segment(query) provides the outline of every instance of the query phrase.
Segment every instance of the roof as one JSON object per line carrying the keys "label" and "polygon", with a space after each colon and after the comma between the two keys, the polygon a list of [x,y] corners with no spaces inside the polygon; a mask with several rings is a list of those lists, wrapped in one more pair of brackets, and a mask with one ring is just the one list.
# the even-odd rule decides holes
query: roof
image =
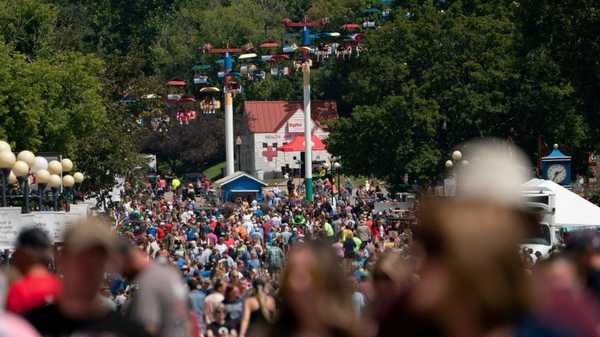
{"label": "roof", "polygon": [[594,204],[562,186],[549,180],[537,179],[532,179],[524,184],[524,187],[529,189],[534,188],[545,188],[551,190],[555,195],[555,224],[571,228],[587,228],[600,226],[600,208]]}
{"label": "roof", "polygon": [[554,148],[551,153],[546,156],[542,158],[542,160],[549,159],[570,159],[571,157],[564,154],[558,149],[558,145],[554,145]]}
{"label": "roof", "polygon": [[[275,132],[282,127],[287,120],[298,110],[303,110],[303,101],[246,101],[244,105],[244,109],[250,133],[271,133]],[[337,119],[337,106],[335,101],[311,101],[311,116],[316,125],[321,128],[326,129],[328,128],[321,123],[328,120],[333,120]]]}
{"label": "roof", "polygon": [[[285,152],[304,151],[305,149],[305,143],[303,134],[295,137],[292,141],[280,147],[280,150]],[[319,137],[313,134],[311,137],[312,146],[312,150],[318,151],[321,150],[325,150],[325,146]]]}
{"label": "roof", "polygon": [[214,182],[214,184],[219,185],[217,186],[221,187],[231,182],[241,178],[244,177],[248,178],[264,186],[267,186],[267,184],[260,180],[242,171],[238,171],[228,176],[222,178]]}

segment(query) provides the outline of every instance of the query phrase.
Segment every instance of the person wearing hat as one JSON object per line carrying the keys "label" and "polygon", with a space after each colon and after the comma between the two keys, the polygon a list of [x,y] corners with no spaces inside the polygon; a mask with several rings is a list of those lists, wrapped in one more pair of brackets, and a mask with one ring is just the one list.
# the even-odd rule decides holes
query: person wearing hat
{"label": "person wearing hat", "polygon": [[141,337],[148,336],[140,326],[123,318],[109,307],[101,297],[100,293],[108,267],[110,256],[114,248],[114,237],[107,224],[101,222],[97,219],[92,218],[82,223],[75,224],[67,228],[64,234],[64,245],[58,261],[63,273],[63,292],[56,303],[50,304],[36,309],[26,314],[28,320],[44,337],[56,337],[80,335],[85,336]]}
{"label": "person wearing hat", "polygon": [[13,283],[8,290],[6,301],[6,309],[18,314],[22,314],[28,311],[52,302],[60,295],[62,287],[60,279],[55,275],[48,272],[47,267],[51,257],[51,242],[46,232],[39,228],[33,227],[22,230],[17,238],[16,245],[16,249],[13,255],[14,266],[21,273],[22,277]]}

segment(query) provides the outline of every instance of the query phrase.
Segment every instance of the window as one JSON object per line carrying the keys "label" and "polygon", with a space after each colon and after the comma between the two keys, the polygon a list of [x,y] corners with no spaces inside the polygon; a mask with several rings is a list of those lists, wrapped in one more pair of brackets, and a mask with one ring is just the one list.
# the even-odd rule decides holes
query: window
{"label": "window", "polygon": [[271,145],[275,148],[277,148],[277,143],[276,142]]}
{"label": "window", "polygon": [[263,148],[267,148],[268,146],[268,144],[264,142],[263,141],[262,146]]}

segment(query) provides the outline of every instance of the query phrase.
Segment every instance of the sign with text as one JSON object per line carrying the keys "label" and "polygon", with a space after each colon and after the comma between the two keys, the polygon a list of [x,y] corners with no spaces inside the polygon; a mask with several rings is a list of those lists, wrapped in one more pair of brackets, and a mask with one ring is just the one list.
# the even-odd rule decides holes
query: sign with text
{"label": "sign with text", "polygon": [[20,229],[21,219],[21,208],[7,207],[5,208],[0,208],[0,249],[5,249],[12,248]]}
{"label": "sign with text", "polygon": [[62,242],[63,233],[66,227],[86,218],[88,215],[87,205],[82,205],[79,207],[75,207],[75,212],[59,212],[47,211],[22,214],[20,208],[0,208],[0,250],[14,248],[14,244],[19,233],[23,228],[32,227],[38,227],[44,230],[49,236],[52,242]]}
{"label": "sign with text", "polygon": [[288,132],[291,133],[303,133],[304,131],[305,124],[304,123],[304,118],[303,113],[300,109],[288,120],[287,124]]}

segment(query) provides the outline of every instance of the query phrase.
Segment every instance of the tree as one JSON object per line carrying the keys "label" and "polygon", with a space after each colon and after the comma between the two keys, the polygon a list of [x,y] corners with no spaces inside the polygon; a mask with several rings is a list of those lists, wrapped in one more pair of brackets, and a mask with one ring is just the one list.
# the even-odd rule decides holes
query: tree
{"label": "tree", "polygon": [[224,119],[213,116],[200,115],[200,117],[192,122],[188,125],[177,125],[171,128],[165,133],[159,133],[146,130],[141,139],[141,150],[146,153],[155,154],[162,161],[167,163],[172,173],[185,172],[198,172],[203,167],[209,166],[224,160]]}
{"label": "tree", "polygon": [[420,98],[414,85],[406,85],[401,88],[402,92],[395,96],[387,96],[380,105],[362,106],[356,108],[351,117],[341,119],[334,125],[334,129],[327,141],[328,149],[337,156],[341,156],[342,163],[345,171],[351,174],[362,175],[372,175],[387,180],[395,189],[402,184],[403,175],[407,172],[412,178],[427,179],[436,173],[436,165],[442,159],[440,150],[436,147],[436,132],[435,127],[441,118],[436,101]]}
{"label": "tree", "polygon": [[[442,173],[444,163],[453,149],[472,137],[496,137],[512,141],[525,148],[534,160],[538,136],[543,135],[578,146],[585,144],[586,124],[576,106],[571,84],[562,77],[555,64],[542,52],[534,50],[523,53],[521,49],[523,38],[514,17],[515,5],[510,2],[481,3],[473,1],[447,3],[438,6],[421,2],[396,7],[394,20],[375,32],[365,35],[369,51],[356,66],[351,68],[347,81],[352,84],[343,89],[342,105],[353,107],[352,116],[332,125],[331,149],[335,155],[341,155],[345,165],[355,174],[371,174],[388,180],[395,188],[399,180],[392,177],[404,172],[415,178],[434,178]],[[408,101],[409,94],[426,103],[428,113],[422,113],[423,106],[416,104],[390,105],[390,100]],[[411,124],[416,116],[426,119],[428,128],[412,130],[420,124]],[[409,126],[392,122],[391,115],[406,121]],[[375,138],[357,141],[352,138],[365,134]],[[344,150],[343,144],[354,144],[352,151]],[[383,121],[400,134],[389,132]],[[372,151],[378,154],[366,160]],[[396,137],[399,141],[390,141],[389,137]]]}
{"label": "tree", "polygon": [[0,39],[22,54],[33,57],[40,53],[47,52],[54,36],[54,25],[56,20],[57,12],[53,6],[36,0],[0,0]]}

